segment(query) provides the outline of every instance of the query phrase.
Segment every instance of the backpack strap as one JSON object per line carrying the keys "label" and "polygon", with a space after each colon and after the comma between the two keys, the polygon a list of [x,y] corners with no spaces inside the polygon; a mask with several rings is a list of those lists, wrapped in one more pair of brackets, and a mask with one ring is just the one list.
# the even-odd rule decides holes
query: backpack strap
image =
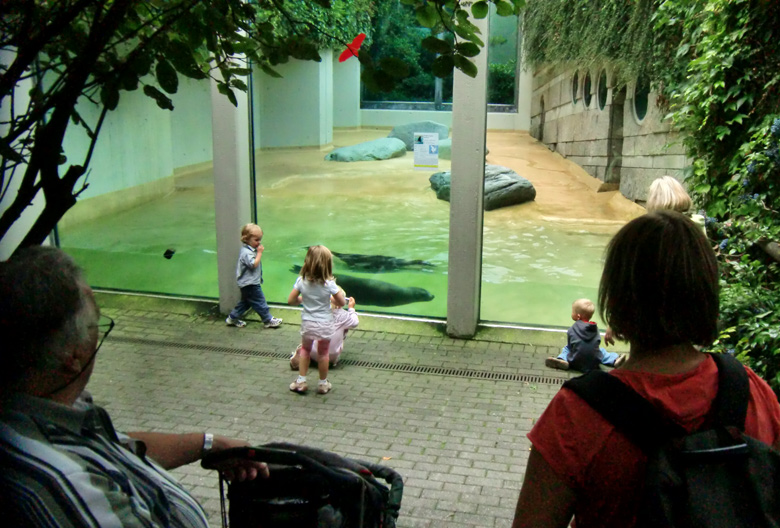
{"label": "backpack strap", "polygon": [[[687,435],[687,431],[660,412],[649,402],[618,378],[600,370],[594,370],[584,375],[568,380],[563,386],[571,390],[585,401],[608,421],[620,429],[633,442],[646,452],[650,452],[669,439]],[[718,367],[718,392],[710,413],[710,420],[713,425],[734,426],[743,432],[749,397],[749,384],[747,374],[743,366],[734,358],[729,355],[719,354],[710,354]]]}
{"label": "backpack strap", "polygon": [[718,367],[719,379],[718,392],[713,405],[710,416],[714,425],[732,426],[744,432],[745,423],[750,394],[749,379],[745,368],[739,361],[729,354],[713,353],[710,355]]}
{"label": "backpack strap", "polygon": [[686,435],[685,430],[657,410],[654,406],[635,391],[616,377],[600,370],[593,370],[584,375],[567,380],[563,386],[579,396],[608,421],[618,428],[634,443],[646,452],[651,452],[670,438]]}

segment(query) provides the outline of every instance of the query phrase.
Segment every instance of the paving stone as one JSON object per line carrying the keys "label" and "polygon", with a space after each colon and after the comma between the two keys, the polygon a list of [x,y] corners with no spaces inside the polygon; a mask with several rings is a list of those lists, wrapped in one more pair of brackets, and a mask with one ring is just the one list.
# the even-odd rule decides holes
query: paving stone
{"label": "paving stone", "polygon": [[[404,477],[405,485],[399,528],[414,528],[510,526],[531,443],[525,437],[561,384],[526,383],[375,369],[342,364],[328,375],[335,389],[326,396],[292,394],[287,387],[296,374],[289,369],[288,356],[300,339],[298,324],[284,324],[277,330],[265,330],[254,315],[245,329],[226,327],[223,318],[161,314],[134,309],[103,310],[117,321],[116,331],[103,344],[89,388],[98,403],[108,408],[118,429],[187,432],[206,430],[243,437],[256,444],[278,441],[307,444],[396,469]],[[385,364],[412,365],[567,379],[571,374],[551,371],[543,366],[544,357],[558,353],[559,348],[507,341],[465,340],[431,335],[427,324],[420,323],[420,334],[354,330],[346,340],[344,357]],[[213,526],[220,526],[218,476],[193,464],[172,471],[205,507]],[[316,384],[316,371],[309,374],[310,386]]]}

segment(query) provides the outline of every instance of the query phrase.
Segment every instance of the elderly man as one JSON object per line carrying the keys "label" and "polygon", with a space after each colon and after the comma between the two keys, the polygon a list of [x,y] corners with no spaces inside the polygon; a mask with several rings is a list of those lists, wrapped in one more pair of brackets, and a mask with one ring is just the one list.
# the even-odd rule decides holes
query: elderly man
{"label": "elderly man", "polygon": [[[0,491],[0,510],[4,526],[170,526],[202,527],[209,526],[201,506],[165,471],[200,459],[204,453],[247,444],[241,441],[208,434],[116,433],[107,411],[93,404],[86,388],[101,344],[114,322],[101,314],[78,266],[64,252],[52,247],[37,247],[24,250],[0,265]],[[234,460],[220,468],[228,478],[249,479],[268,474],[265,464]]]}

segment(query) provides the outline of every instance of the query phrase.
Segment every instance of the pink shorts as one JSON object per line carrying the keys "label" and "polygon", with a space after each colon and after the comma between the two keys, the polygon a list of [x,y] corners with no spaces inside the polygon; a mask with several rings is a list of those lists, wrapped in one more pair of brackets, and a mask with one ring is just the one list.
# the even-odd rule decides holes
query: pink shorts
{"label": "pink shorts", "polygon": [[302,337],[314,340],[330,340],[335,332],[335,327],[333,321],[316,321],[302,320],[300,333]]}

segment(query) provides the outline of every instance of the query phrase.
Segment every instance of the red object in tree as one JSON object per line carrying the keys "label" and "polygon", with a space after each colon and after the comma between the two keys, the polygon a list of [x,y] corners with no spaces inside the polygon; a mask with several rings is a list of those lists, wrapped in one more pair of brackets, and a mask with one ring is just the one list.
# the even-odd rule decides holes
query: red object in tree
{"label": "red object in tree", "polygon": [[366,37],[365,33],[360,33],[353,39],[352,43],[347,46],[347,49],[342,52],[339,57],[339,62],[343,62],[354,56],[358,57],[359,49]]}

